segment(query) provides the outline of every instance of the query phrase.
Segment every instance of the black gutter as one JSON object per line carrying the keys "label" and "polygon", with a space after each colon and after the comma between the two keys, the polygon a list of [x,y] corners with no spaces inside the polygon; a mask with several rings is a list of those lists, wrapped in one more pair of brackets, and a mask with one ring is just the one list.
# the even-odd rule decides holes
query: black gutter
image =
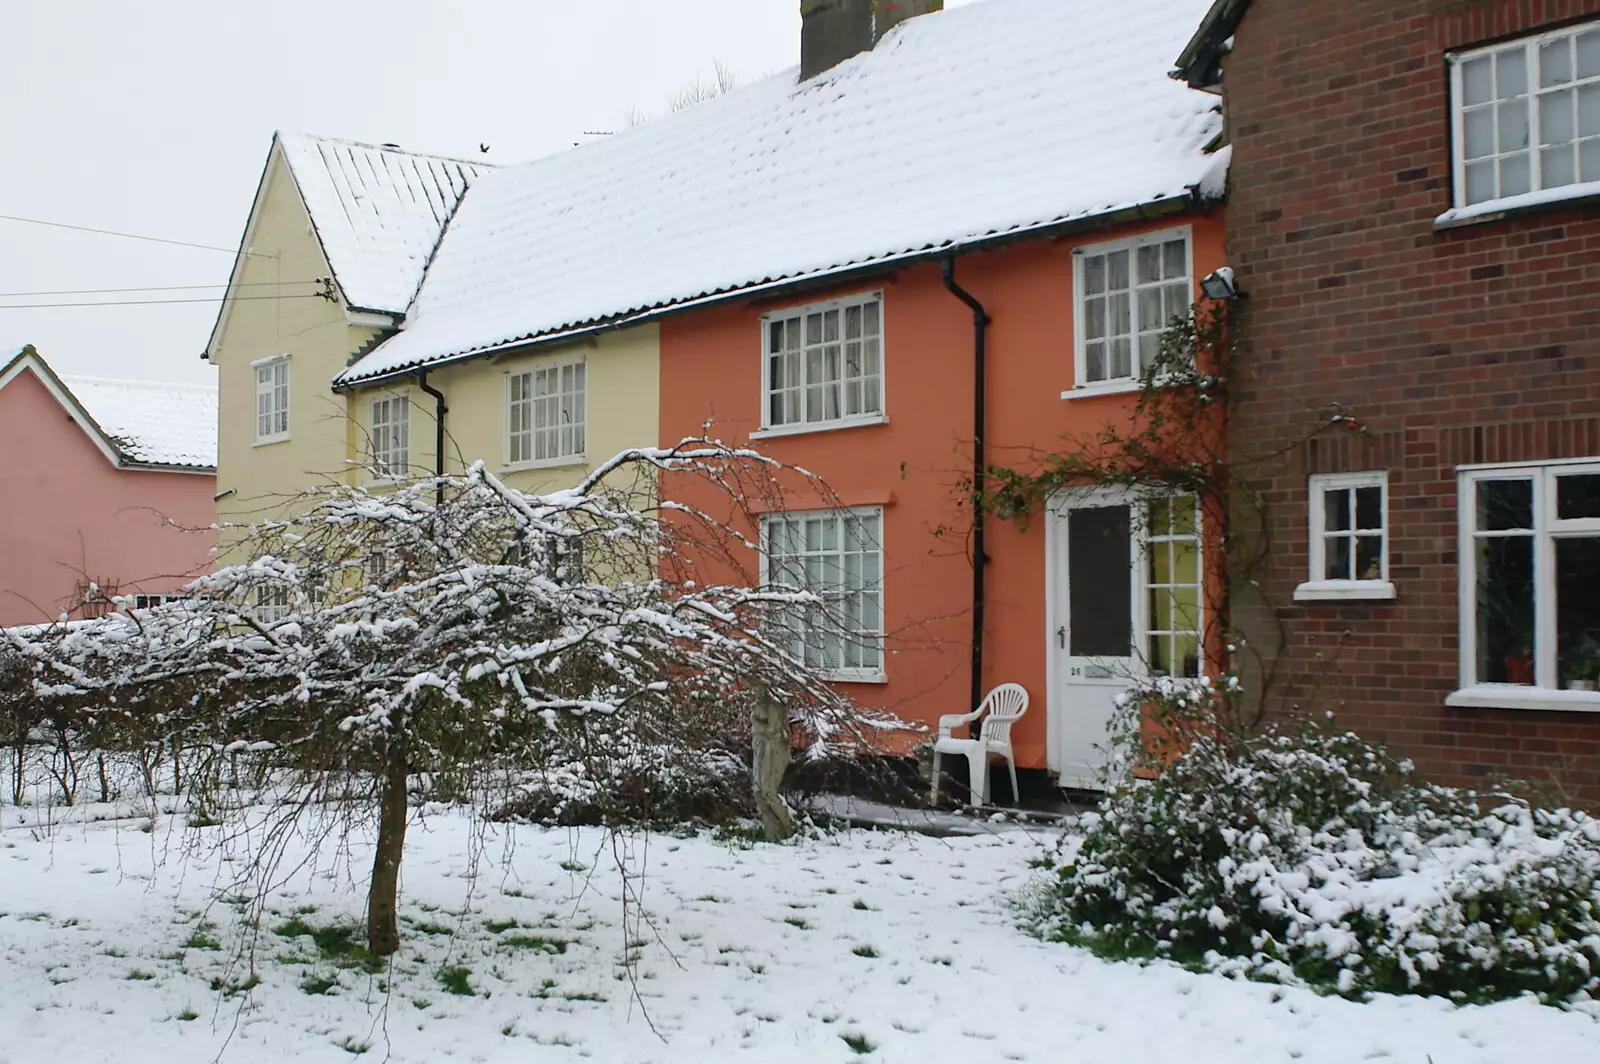
{"label": "black gutter", "polygon": [[447,407],[444,394],[428,384],[428,372],[425,370],[418,374],[418,385],[420,390],[436,399],[436,416],[436,507],[442,508],[444,499],[445,453]]}
{"label": "black gutter", "polygon": [[985,569],[989,560],[985,548],[985,511],[982,499],[986,486],[986,385],[987,329],[992,320],[981,303],[955,281],[955,256],[943,259],[942,276],[945,288],[972,309],[974,328],[974,369],[972,562],[973,567],[970,707],[975,710],[984,698],[982,665],[985,612]]}

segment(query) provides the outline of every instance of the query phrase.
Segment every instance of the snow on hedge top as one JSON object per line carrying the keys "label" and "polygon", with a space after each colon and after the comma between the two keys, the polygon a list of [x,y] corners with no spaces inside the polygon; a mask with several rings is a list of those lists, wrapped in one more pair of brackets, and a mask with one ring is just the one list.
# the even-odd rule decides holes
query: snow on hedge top
{"label": "snow on hedge top", "polygon": [[97,424],[128,460],[139,463],[213,469],[217,466],[218,390],[213,386],[62,375],[61,379]]}
{"label": "snow on hedge top", "polygon": [[417,289],[437,239],[471,180],[494,169],[490,164],[420,154],[353,142],[293,133],[279,133],[279,141],[333,273],[349,305],[359,309],[399,314],[405,311]]}
{"label": "snow on hedge top", "polygon": [[1209,0],[990,0],[909,20],[876,47],[803,84],[792,70],[614,136],[476,180],[450,225],[401,331],[341,375],[346,383],[762,283],[800,279],[1188,194],[1215,161],[1202,151],[1220,128],[1214,98],[1170,79],[1166,73],[1206,9]]}

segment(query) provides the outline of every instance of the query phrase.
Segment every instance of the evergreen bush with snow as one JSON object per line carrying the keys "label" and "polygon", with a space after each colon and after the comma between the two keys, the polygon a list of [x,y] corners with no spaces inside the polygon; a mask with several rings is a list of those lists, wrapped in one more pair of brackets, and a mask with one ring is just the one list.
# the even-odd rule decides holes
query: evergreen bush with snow
{"label": "evergreen bush with snow", "polygon": [[1592,1003],[1600,998],[1600,822],[1578,811],[1537,809],[1520,800],[1497,797],[1491,806],[1472,794],[1422,782],[1410,767],[1350,734],[1319,725],[1254,734],[1233,725],[1238,685],[1161,679],[1128,695],[1121,718],[1125,773],[1034,900],[1042,931],[1106,955],[1170,959],[1191,966],[1295,984],[1356,997],[1372,992],[1437,994],[1459,1001],[1483,1001],[1529,993],[1548,1003]]}

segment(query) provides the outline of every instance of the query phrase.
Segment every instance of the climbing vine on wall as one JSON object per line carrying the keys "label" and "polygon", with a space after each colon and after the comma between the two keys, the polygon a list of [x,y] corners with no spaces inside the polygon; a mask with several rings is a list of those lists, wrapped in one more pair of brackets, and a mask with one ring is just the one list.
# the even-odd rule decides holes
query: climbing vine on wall
{"label": "climbing vine on wall", "polygon": [[[1155,499],[1173,494],[1194,497],[1200,514],[1205,556],[1204,645],[1223,656],[1222,669],[1251,673],[1252,705],[1245,711],[1251,723],[1258,722],[1272,682],[1276,655],[1261,653],[1242,638],[1235,623],[1235,595],[1263,595],[1255,576],[1273,548],[1273,524],[1264,493],[1253,486],[1252,469],[1276,463],[1320,435],[1366,431],[1359,421],[1341,406],[1323,407],[1309,428],[1260,454],[1240,454],[1228,436],[1229,419],[1241,385],[1238,364],[1242,338],[1242,300],[1204,300],[1170,322],[1154,358],[1144,366],[1125,414],[1093,431],[1063,435],[1053,447],[1029,450],[1015,464],[990,464],[980,492],[969,478],[962,486],[971,501],[996,517],[1025,528],[1035,521],[1059,492],[1073,488],[1122,488]],[[1269,602],[1264,614],[1280,627],[1278,645],[1283,645],[1282,620]]]}

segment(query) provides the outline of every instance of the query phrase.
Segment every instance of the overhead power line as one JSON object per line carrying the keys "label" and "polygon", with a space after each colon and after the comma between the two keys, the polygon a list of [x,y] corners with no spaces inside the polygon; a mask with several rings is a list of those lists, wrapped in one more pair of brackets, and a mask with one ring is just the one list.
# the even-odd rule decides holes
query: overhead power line
{"label": "overhead power line", "polygon": [[277,287],[326,283],[325,278],[316,278],[301,281],[243,282],[232,284],[205,284],[86,289],[80,290],[55,290],[0,293],[0,299],[41,297],[46,296],[114,294],[128,293],[215,289],[273,286]]}
{"label": "overhead power line", "polygon": [[[219,296],[192,298],[115,301],[97,301],[46,303],[0,304],[0,309],[35,309],[81,307],[128,306],[206,303],[221,303],[227,298],[224,294]],[[324,293],[239,296],[234,297],[234,301],[268,300],[310,298],[327,299],[328,295]]]}
{"label": "overhead power line", "polygon": [[[123,232],[25,217],[0,214],[0,219],[17,222],[158,243],[176,246],[238,254],[241,249],[224,247]],[[248,252],[244,253],[252,257],[275,258],[276,256]]]}

